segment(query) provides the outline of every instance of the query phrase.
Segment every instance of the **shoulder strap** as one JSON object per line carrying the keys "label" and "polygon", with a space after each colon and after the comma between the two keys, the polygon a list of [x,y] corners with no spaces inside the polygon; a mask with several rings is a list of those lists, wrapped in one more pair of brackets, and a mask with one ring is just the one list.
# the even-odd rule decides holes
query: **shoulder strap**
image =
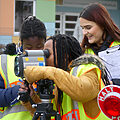
{"label": "shoulder strap", "polygon": [[4,74],[7,81],[7,87],[9,87],[9,83],[7,71],[7,55],[6,54],[2,54],[1,57],[1,66]]}

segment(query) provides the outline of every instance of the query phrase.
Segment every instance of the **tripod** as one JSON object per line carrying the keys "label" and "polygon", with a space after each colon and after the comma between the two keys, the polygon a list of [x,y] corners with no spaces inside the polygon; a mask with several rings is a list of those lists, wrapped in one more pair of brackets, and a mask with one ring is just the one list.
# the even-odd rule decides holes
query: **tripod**
{"label": "tripod", "polygon": [[38,119],[40,115],[40,120],[51,120],[51,117],[54,116],[55,118],[55,120],[61,120],[61,116],[60,115],[57,111],[53,110],[53,104],[51,103],[43,103],[39,104],[34,104],[31,106],[36,108],[36,112],[35,112],[32,120],[38,120]]}
{"label": "tripod", "polygon": [[40,97],[42,101],[41,103],[36,104],[32,104],[32,107],[35,108],[36,108],[36,112],[35,112],[32,120],[38,120],[39,116],[40,118],[40,120],[51,120],[51,117],[54,116],[55,118],[55,120],[61,120],[61,116],[60,115],[57,111],[53,110],[53,103],[49,102],[54,98],[53,91],[54,88],[53,81],[49,80],[40,80],[36,82],[37,86],[37,90]]}

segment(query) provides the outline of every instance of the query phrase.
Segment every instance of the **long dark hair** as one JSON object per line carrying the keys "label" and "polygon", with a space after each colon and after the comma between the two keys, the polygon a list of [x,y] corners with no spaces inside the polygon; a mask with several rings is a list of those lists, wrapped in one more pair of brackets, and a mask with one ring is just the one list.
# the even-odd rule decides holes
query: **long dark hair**
{"label": "long dark hair", "polygon": [[[81,12],[79,17],[82,18],[86,19],[87,20],[92,21],[94,22],[102,28],[104,28],[104,34],[108,34],[107,35],[106,37],[110,36],[113,40],[120,41],[120,31],[119,29],[115,24],[111,18],[110,15],[107,10],[102,4],[98,3],[92,3],[82,10],[82,12]],[[86,45],[87,46],[89,47],[90,45],[88,42],[88,40],[86,36],[84,36],[81,46],[84,50]],[[107,38],[103,39],[105,41],[106,39]]]}
{"label": "long dark hair", "polygon": [[[73,60],[82,55],[82,49],[81,49],[79,41],[74,37],[73,36],[69,36],[64,34],[60,34],[52,36],[48,39],[46,40],[48,40],[52,39],[53,41],[53,45],[54,61],[54,66],[58,68],[60,68],[66,71],[68,70],[68,64]],[[63,92],[58,88],[58,106],[62,107],[61,105],[63,96]],[[55,49],[57,53],[57,57],[55,54]],[[57,65],[56,62],[56,57],[57,59]]]}

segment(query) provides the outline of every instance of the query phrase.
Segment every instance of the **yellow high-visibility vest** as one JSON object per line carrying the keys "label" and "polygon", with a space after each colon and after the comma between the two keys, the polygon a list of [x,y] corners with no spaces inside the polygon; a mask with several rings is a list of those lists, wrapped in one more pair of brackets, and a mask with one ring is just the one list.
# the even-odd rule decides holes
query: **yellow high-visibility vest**
{"label": "yellow high-visibility vest", "polygon": [[[62,120],[111,120],[105,116],[100,110],[99,114],[94,118],[91,118],[87,115],[86,114],[82,103],[81,102],[73,101],[67,94],[63,93],[63,99],[62,103],[63,113]],[[83,64],[85,65],[81,65],[77,67],[75,67],[72,69],[70,74],[71,74],[78,77],[87,72],[93,69],[96,69],[97,71],[98,79],[100,83],[100,88],[103,88],[104,86],[104,85],[101,78],[101,72],[99,68],[95,65],[91,64]]]}
{"label": "yellow high-visibility vest", "polygon": [[[89,48],[85,50],[85,54],[90,54],[94,55],[95,54],[93,50],[90,48]],[[117,45],[120,45],[120,42],[116,41],[113,41],[109,47],[109,48]]]}
{"label": "yellow high-visibility vest", "polygon": [[[15,77],[14,68],[14,62],[15,56],[5,55],[1,55],[0,58],[0,73],[3,78],[5,86],[5,88],[7,88],[12,87],[16,85],[20,85],[21,84],[18,77],[16,75]],[[30,112],[27,111],[20,103],[21,102],[17,102],[16,104],[6,107],[0,107],[0,120],[32,120],[32,116],[31,116]]]}

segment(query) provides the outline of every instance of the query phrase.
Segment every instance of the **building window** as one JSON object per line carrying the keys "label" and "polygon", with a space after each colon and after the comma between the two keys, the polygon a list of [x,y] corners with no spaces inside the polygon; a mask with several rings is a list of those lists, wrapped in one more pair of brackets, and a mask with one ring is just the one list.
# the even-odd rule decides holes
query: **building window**
{"label": "building window", "polygon": [[56,13],[56,25],[55,23],[56,27],[55,25],[56,29],[55,27],[55,33],[58,34],[59,33],[64,34],[73,35],[73,34],[77,20],[77,19],[79,15],[80,14],[74,13]]}
{"label": "building window", "polygon": [[55,34],[60,34],[58,33],[62,34],[73,35],[74,36],[81,42],[83,37],[82,30],[80,26],[79,15],[79,13],[69,13],[65,12],[67,13],[56,13],[56,17],[55,28]]}
{"label": "building window", "polygon": [[15,3],[15,27],[14,31],[15,35],[18,35],[20,30],[20,27],[22,23],[24,18],[27,16],[31,15],[35,15],[35,0],[16,0]]}

